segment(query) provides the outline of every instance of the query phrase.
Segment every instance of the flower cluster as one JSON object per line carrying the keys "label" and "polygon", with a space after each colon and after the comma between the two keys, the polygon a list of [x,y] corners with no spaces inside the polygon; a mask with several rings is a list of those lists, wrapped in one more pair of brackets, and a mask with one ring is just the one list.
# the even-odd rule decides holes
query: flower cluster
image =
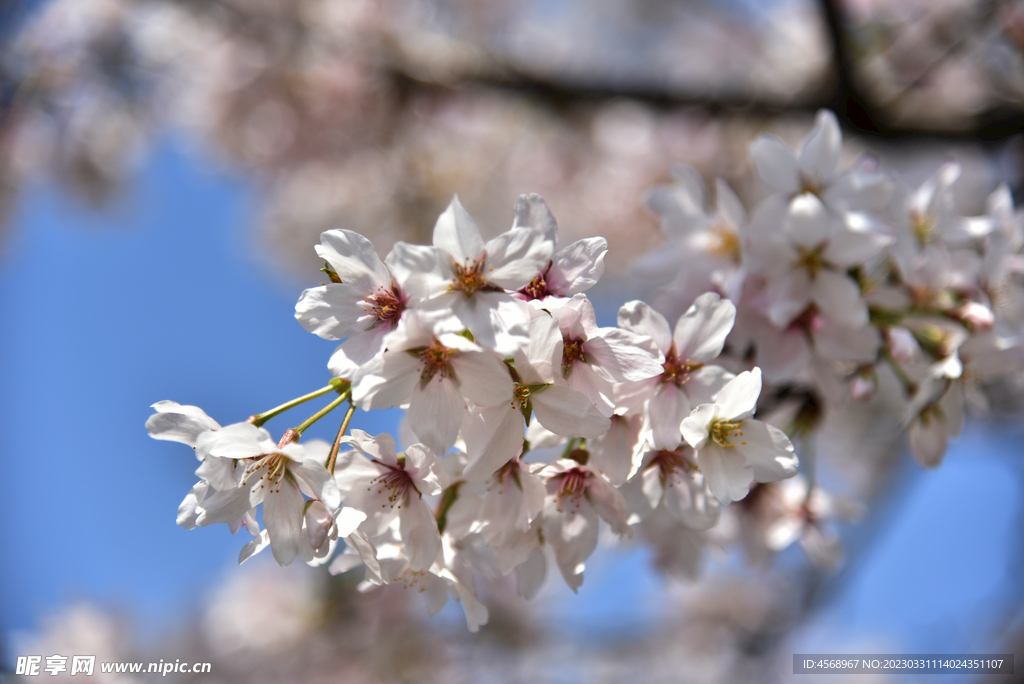
{"label": "flower cluster", "polygon": [[[841,137],[834,116],[824,111],[798,151],[769,136],[755,141],[750,154],[772,193],[751,215],[721,181],[715,210],[706,209],[703,183],[693,170],[679,169],[676,184],[653,192],[649,205],[662,216],[669,243],[643,262],[645,272],[673,274],[652,307],[640,300],[623,304],[614,327],[601,327],[585,292],[603,275],[606,241],[594,237],[560,247],[556,222],[539,195],[518,198],[512,228],[488,241],[456,197],[436,222],[431,246],[397,243],[383,261],[366,238],[349,230],[327,230],[317,248],[330,282],[302,292],[295,318],[311,333],[340,343],[327,362],[333,378],[327,387],[224,428],[196,407],[161,401],[146,425],[153,437],[184,442],[195,449],[198,481],[179,508],[178,523],[188,528],[222,522],[254,534],[240,562],[269,546],[277,562],[328,563],[332,573],[363,567],[365,589],[390,583],[419,589],[434,613],[451,597],[462,603],[471,631],[488,621],[477,580],[513,574],[520,596],[535,596],[552,562],[574,592],[581,585],[604,520],[614,534],[644,540],[667,573],[694,577],[705,545],[741,541],[752,555],[778,551],[799,538],[814,563],[830,569],[839,562],[839,539],[823,523],[860,516],[860,504],[826,492],[815,482],[815,434],[827,415],[841,415],[856,403],[899,402],[913,453],[928,466],[940,462],[948,438],[959,433],[965,401],[982,402],[979,382],[1020,375],[1022,225],[1005,188],[994,193],[987,216],[965,218],[957,214],[948,191],[958,168],[949,163],[919,189],[904,188],[865,163],[841,170]],[[407,410],[404,450],[392,436],[348,429],[355,411],[389,407]],[[261,425],[285,410],[327,394],[332,402],[275,442]],[[306,427],[347,403],[334,444],[300,440]],[[805,474],[790,485],[772,484],[797,475],[798,459],[792,438],[800,448]]]}

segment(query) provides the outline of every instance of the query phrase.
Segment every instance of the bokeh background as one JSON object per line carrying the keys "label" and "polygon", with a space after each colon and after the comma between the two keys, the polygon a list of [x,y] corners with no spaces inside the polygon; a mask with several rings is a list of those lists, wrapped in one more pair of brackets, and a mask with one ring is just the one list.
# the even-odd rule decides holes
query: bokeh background
{"label": "bokeh background", "polygon": [[[667,579],[640,547],[610,545],[591,560],[578,597],[554,579],[528,604],[501,580],[484,589],[492,620],[479,634],[467,634],[458,605],[429,620],[419,597],[398,587],[358,595],[357,578],[299,566],[278,568],[269,557],[234,566],[243,538],[213,527],[187,532],[173,524],[176,507],[193,483],[194,457],[178,444],[150,441],[143,427],[151,403],[165,398],[200,406],[226,424],[323,385],[332,344],[308,334],[292,318],[299,292],[323,279],[312,247],[323,230],[339,226],[361,231],[385,254],[395,240],[427,242],[436,217],[456,192],[487,234],[505,231],[518,193],[541,192],[559,220],[564,242],[595,234],[609,239],[608,274],[590,294],[609,324],[620,302],[652,293],[631,265],[663,239],[643,200],[678,161],[692,164],[708,179],[723,177],[751,207],[763,194],[745,153],[752,138],[766,130],[798,142],[820,107],[832,107],[844,127],[849,156],[870,155],[886,169],[918,183],[950,156],[966,167],[955,191],[966,213],[978,213],[997,182],[1007,181],[1019,201],[1024,187],[1024,3],[990,0],[533,0],[41,0],[5,3],[0,10],[0,409],[2,435],[0,667],[9,672],[19,654],[96,654],[100,660],[209,660],[213,671],[196,681],[619,682],[790,681],[793,653],[1024,653],[1024,463],[1019,411],[973,421],[937,471],[924,472],[896,445],[891,467],[858,492],[870,514],[841,530],[847,562],[832,575],[812,569],[797,548],[752,568],[738,553],[709,559],[699,583]],[[359,414],[360,429],[396,431],[400,411]]]}

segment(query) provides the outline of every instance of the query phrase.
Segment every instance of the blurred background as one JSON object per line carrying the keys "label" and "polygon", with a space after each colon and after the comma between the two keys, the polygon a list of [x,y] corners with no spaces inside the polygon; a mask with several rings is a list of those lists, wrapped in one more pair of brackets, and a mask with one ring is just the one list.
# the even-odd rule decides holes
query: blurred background
{"label": "blurred background", "polygon": [[[809,129],[818,108],[833,108],[843,127],[849,161],[865,156],[916,184],[953,156],[966,168],[955,189],[964,214],[979,213],[997,182],[1007,181],[1019,202],[1024,185],[1024,3],[1005,0],[97,0],[8,1],[0,6],[0,419],[4,436],[0,669],[10,671],[18,655],[94,654],[101,660],[212,662],[212,673],[196,681],[492,682],[790,681],[793,653],[1024,653],[1024,466],[1019,412],[972,423],[937,471],[923,472],[903,451],[902,442],[865,445],[891,454],[877,474],[851,485],[869,515],[840,529],[847,559],[835,574],[815,570],[797,547],[753,565],[737,552],[709,556],[698,581],[668,577],[645,549],[610,545],[588,562],[586,582],[576,597],[556,578],[529,604],[501,579],[482,589],[492,619],[478,634],[467,633],[457,604],[430,620],[419,597],[396,586],[360,595],[356,577],[296,566],[281,569],[264,556],[235,567],[244,539],[210,527],[188,533],[173,524],[176,507],[194,481],[195,458],[181,445],[149,440],[143,425],[156,400],[197,404],[225,425],[324,385],[332,344],[308,334],[291,318],[298,294],[323,279],[313,247],[327,228],[346,227],[367,235],[383,255],[396,240],[427,242],[437,216],[456,192],[487,235],[506,230],[517,194],[538,191],[559,220],[563,243],[594,234],[609,239],[608,273],[590,293],[607,325],[623,301],[652,294],[631,265],[663,239],[644,197],[680,161],[731,183],[750,209],[765,194],[746,156],[750,141],[767,130],[795,144]],[[399,413],[360,414],[360,429],[397,430]]]}

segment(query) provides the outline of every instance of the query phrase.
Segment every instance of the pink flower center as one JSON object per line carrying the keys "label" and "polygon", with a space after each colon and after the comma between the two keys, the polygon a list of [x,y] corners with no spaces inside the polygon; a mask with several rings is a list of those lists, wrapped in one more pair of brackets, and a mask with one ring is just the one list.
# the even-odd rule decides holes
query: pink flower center
{"label": "pink flower center", "polygon": [[548,266],[543,273],[539,273],[521,292],[527,295],[528,299],[532,300],[541,299],[552,294],[548,288],[545,278],[546,273],[551,266],[550,260]]}
{"label": "pink flower center", "polygon": [[[391,508],[399,508],[406,501],[410,491],[419,493],[410,476],[404,469],[377,462],[384,470],[380,475],[371,481],[367,491],[375,490],[378,495],[387,493],[387,498]],[[382,508],[388,504],[381,504]]]}
{"label": "pink flower center", "polygon": [[664,450],[658,451],[651,462],[647,467],[652,468],[658,467],[659,477],[663,486],[672,486],[681,482],[684,476],[689,476],[697,470],[697,466],[679,450],[673,451]]}
{"label": "pink flower center", "polygon": [[677,350],[674,340],[670,349],[666,354],[666,359],[663,365],[663,373],[660,378],[660,383],[673,383],[680,387],[688,381],[691,372],[703,367],[703,364],[691,362],[687,359],[682,359]]}
{"label": "pink flower center", "polygon": [[280,483],[287,471],[287,463],[288,459],[283,453],[271,453],[259,456],[247,465],[245,471],[245,479],[259,471],[263,471],[257,481],[258,485],[253,488],[257,490],[268,486],[268,493],[275,493],[280,491]]}
{"label": "pink flower center", "polygon": [[557,500],[557,510],[562,513],[564,502],[568,500],[577,510],[586,491],[587,480],[591,474],[586,470],[581,468],[572,468],[560,474],[553,476],[559,480],[559,484],[556,496]]}
{"label": "pink flower center", "polygon": [[421,383],[425,384],[439,374],[443,380],[454,375],[450,358],[456,354],[458,350],[447,348],[435,339],[431,345],[419,351],[418,356],[421,362]]}
{"label": "pink flower center", "polygon": [[586,356],[583,347],[585,341],[578,339],[573,339],[563,338],[563,351],[562,364],[563,376],[567,377],[571,371],[574,364],[578,362],[586,363]]}
{"label": "pink flower center", "polygon": [[397,293],[397,289],[393,283],[390,289],[382,286],[364,301],[370,306],[363,311],[372,312],[379,321],[373,325],[385,324],[395,325],[405,309],[405,305]]}

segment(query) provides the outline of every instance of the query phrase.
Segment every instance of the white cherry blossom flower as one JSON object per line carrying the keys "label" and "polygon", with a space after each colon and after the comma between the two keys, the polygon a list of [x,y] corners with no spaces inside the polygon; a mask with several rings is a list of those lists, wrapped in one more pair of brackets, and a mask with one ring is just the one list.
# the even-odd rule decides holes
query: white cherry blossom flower
{"label": "white cherry blossom flower", "polygon": [[740,500],[747,495],[752,481],[771,482],[796,475],[798,462],[792,443],[782,431],[771,425],[752,419],[761,387],[761,370],[756,368],[752,371],[745,371],[729,382],[717,395],[713,404],[701,404],[682,422],[682,435],[697,452],[698,465],[712,493],[723,503]]}
{"label": "white cherry blossom flower", "polygon": [[395,245],[391,267],[410,294],[420,300],[423,309],[444,312],[456,318],[484,346],[504,355],[511,355],[527,338],[528,317],[506,290],[514,291],[524,288],[549,262],[554,247],[553,240],[533,228],[515,227],[485,243],[477,226],[456,197],[438,220],[434,230],[433,247],[411,245],[401,242]]}
{"label": "white cherry blossom flower", "polygon": [[620,328],[598,328],[593,308],[584,295],[575,295],[572,299],[550,312],[557,318],[563,339],[562,374],[569,386],[583,392],[604,416],[610,417],[615,411],[614,383],[643,380],[661,375],[664,358],[651,339]]}
{"label": "white cherry blossom flower", "polygon": [[[604,259],[607,252],[607,241],[599,236],[579,240],[558,250],[544,268],[523,288],[516,293],[516,297],[543,306],[547,298],[565,299],[587,290],[597,282],[604,273]],[[557,244],[557,225],[546,204],[538,194],[520,195],[516,203],[514,228],[523,227],[533,228],[542,233],[553,244]]]}
{"label": "white cherry blossom flower", "polygon": [[841,173],[842,135],[835,116],[831,111],[822,109],[817,114],[814,127],[796,151],[775,135],[763,135],[751,144],[750,154],[763,181],[788,200],[802,194],[814,194],[832,209],[839,212],[872,210],[879,208],[888,201],[891,191],[890,182],[881,174],[863,169],[855,169],[846,173]]}
{"label": "white cherry blossom flower", "polygon": [[[378,354],[383,348],[384,337],[396,327],[402,313],[411,302],[407,293],[399,286],[388,267],[379,258],[369,240],[354,231],[335,229],[323,233],[315,251],[334,269],[331,283],[305,290],[296,305],[295,316],[305,329],[325,339],[336,340],[347,338],[332,356],[329,366],[336,376],[350,378],[355,370]],[[340,282],[332,282],[335,274]]]}
{"label": "white cherry blossom flower", "polygon": [[282,565],[289,565],[299,553],[305,509],[305,496],[322,501],[332,511],[341,505],[340,493],[319,457],[307,453],[302,444],[293,443],[277,446],[266,430],[247,423],[237,423],[216,431],[202,433],[197,440],[197,453],[203,454],[205,461],[196,472],[201,476],[207,461],[220,459],[238,462],[243,467],[236,488],[220,490],[198,502],[202,509],[197,518],[198,526],[235,520],[263,502],[263,519],[275,559]]}
{"label": "white cherry blossom flower", "polygon": [[746,211],[728,184],[718,178],[715,187],[716,207],[710,212],[706,209],[705,186],[699,172],[689,165],[679,164],[672,169],[673,184],[654,189],[647,197],[648,207],[659,216],[661,228],[668,241],[639,260],[633,270],[644,278],[671,282],[656,298],[658,309],[673,315],[682,313],[686,304],[710,289],[717,288],[734,298],[738,298],[744,278],[743,253],[748,241]]}
{"label": "white cherry blossom flower", "polygon": [[619,326],[627,330],[651,338],[663,355],[662,373],[658,376],[620,386],[617,390],[618,403],[646,416],[646,428],[640,438],[649,438],[656,449],[674,450],[683,441],[680,429],[681,421],[690,414],[692,406],[710,401],[732,376],[725,369],[708,363],[718,357],[735,320],[736,309],[732,302],[722,299],[715,293],[702,294],[678,321],[673,332],[663,316],[641,301],[627,303],[619,311]]}
{"label": "white cherry blossom flower", "polygon": [[482,407],[494,406],[508,401],[512,394],[512,383],[505,365],[490,352],[460,335],[435,329],[429,317],[418,311],[410,311],[402,320],[398,328],[386,338],[386,350],[358,370],[352,378],[352,395],[355,403],[364,410],[408,405],[409,425],[420,441],[437,454],[445,454],[455,442],[467,410],[466,401]]}
{"label": "white cherry blossom flower", "polygon": [[768,201],[758,211],[753,220],[753,229],[761,237],[751,245],[752,267],[765,276],[768,282],[765,292],[764,310],[774,325],[781,328],[786,327],[813,304],[821,315],[851,327],[865,326],[868,321],[868,310],[858,283],[847,275],[849,269],[862,265],[879,254],[893,240],[870,224],[860,223],[848,225],[832,214],[817,195],[805,192],[786,204]]}
{"label": "white cherry blossom flower", "polygon": [[597,547],[599,518],[603,518],[620,535],[631,536],[632,532],[626,522],[626,503],[621,493],[601,476],[575,461],[561,459],[539,471],[545,479],[548,493],[545,516],[545,538],[554,550],[558,566],[567,585],[576,593],[583,580],[585,562]]}
{"label": "white cherry blossom flower", "polygon": [[648,518],[662,504],[675,517],[690,529],[703,530],[711,528],[719,521],[719,502],[711,493],[696,463],[696,455],[689,446],[673,450],[648,450],[644,456],[644,464],[638,474],[620,489],[627,503],[629,513],[628,522],[634,524]]}
{"label": "white cherry blossom flower", "polygon": [[481,481],[521,452],[523,444],[524,417],[528,424],[532,416],[543,426],[554,433],[569,437],[595,438],[607,431],[610,423],[584,394],[566,385],[560,372],[563,344],[558,321],[545,312],[538,312],[530,322],[530,342],[515,353],[510,369],[514,384],[507,401],[492,407],[475,409],[463,429],[469,461],[465,471],[466,478]]}
{"label": "white cherry blossom flower", "polygon": [[830,493],[818,486],[812,488],[804,477],[799,476],[779,483],[773,491],[780,511],[779,515],[765,530],[765,542],[770,551],[779,552],[798,540],[813,564],[821,570],[833,573],[842,564],[843,550],[839,537],[831,527],[833,523],[856,520],[864,515],[864,506],[849,497]]}
{"label": "white cherry blossom flower", "polygon": [[335,481],[347,505],[366,514],[366,519],[358,528],[371,539],[383,534],[397,518],[402,543],[406,550],[409,564],[414,571],[421,571],[431,567],[440,549],[441,539],[434,515],[423,496],[439,494],[447,484],[447,479],[434,455],[422,445],[416,444],[409,447],[401,458],[396,454],[394,438],[384,432],[374,437],[356,428],[342,440],[357,450],[339,455],[335,470]]}

